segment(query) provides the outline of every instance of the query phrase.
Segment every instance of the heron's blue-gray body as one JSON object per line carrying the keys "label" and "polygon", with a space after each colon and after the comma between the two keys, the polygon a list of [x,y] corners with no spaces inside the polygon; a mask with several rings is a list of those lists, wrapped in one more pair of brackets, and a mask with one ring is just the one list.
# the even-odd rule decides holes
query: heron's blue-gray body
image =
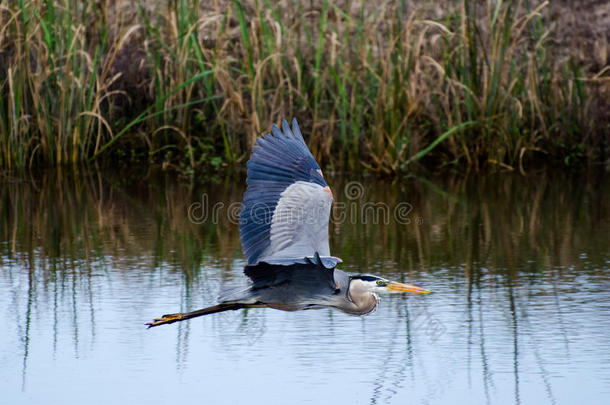
{"label": "heron's blue-gray body", "polygon": [[234,289],[223,294],[219,298],[220,304],[246,303],[288,311],[325,308],[331,307],[350,314],[361,315],[368,313],[375,309],[377,302],[377,298],[369,295],[367,301],[362,303],[359,296],[353,297],[349,294],[351,278],[347,273],[335,268],[327,268],[321,264],[310,263],[286,265],[275,265],[262,262],[254,266],[246,266],[244,273],[252,280],[252,284],[244,289]]}
{"label": "heron's blue-gray body", "polygon": [[361,315],[369,313],[375,309],[379,300],[377,293],[389,289],[396,291],[428,292],[417,287],[396,283],[375,276],[351,276],[335,268],[342,260],[330,255],[328,235],[328,226],[333,195],[325,180],[319,165],[307,147],[297,123],[294,119],[291,128],[285,120],[281,129],[273,125],[271,134],[265,134],[257,140],[248,164],[247,187],[240,212],[239,227],[242,247],[248,263],[243,272],[252,282],[248,287],[235,289],[222,294],[217,305],[186,313],[164,315],[147,325],[156,326],[219,312],[245,308],[266,307],[289,311],[323,308],[335,308],[348,314]]}

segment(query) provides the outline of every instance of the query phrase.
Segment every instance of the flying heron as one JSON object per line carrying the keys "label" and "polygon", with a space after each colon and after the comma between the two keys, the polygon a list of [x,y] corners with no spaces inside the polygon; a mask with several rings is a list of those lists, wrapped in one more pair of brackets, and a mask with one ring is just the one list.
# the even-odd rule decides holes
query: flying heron
{"label": "flying heron", "polygon": [[334,308],[348,314],[363,315],[375,310],[379,301],[379,293],[396,292],[430,293],[425,289],[388,280],[372,275],[350,275],[336,268],[342,260],[329,254],[328,225],[333,195],[324,178],[321,170],[304,141],[296,120],[292,120],[292,129],[284,119],[281,130],[273,123],[271,133],[258,138],[247,166],[247,188],[243,198],[239,219],[239,228],[242,247],[248,262],[243,273],[252,281],[247,287],[232,289],[221,294],[216,305],[190,312],[164,315],[146,324],[150,327],[177,322],[196,317],[229,310],[264,307],[290,311],[324,308]]}

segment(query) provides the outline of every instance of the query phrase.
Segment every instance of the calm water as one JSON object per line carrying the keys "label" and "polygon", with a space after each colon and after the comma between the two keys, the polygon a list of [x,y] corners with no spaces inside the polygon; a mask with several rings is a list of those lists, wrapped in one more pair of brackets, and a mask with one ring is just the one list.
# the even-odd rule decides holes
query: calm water
{"label": "calm water", "polygon": [[344,259],[343,269],[353,272],[368,272],[431,289],[434,293],[426,296],[396,295],[383,297],[378,311],[366,317],[352,317],[330,310],[289,313],[264,309],[219,314],[149,330],[143,324],[161,314],[203,307],[213,303],[221,286],[245,284],[236,219],[244,183],[242,175],[199,186],[180,185],[175,179],[151,176],[139,181],[130,181],[125,174],[93,173],[77,177],[56,172],[33,180],[0,177],[0,388],[2,404],[84,404],[132,403],[231,404],[287,403],[420,404],[543,404],[610,403],[610,181],[590,175],[572,178],[552,171],[524,176],[506,174],[483,178],[409,179],[394,183],[365,178],[353,183],[340,177],[329,179],[337,200],[331,228],[331,252]]}

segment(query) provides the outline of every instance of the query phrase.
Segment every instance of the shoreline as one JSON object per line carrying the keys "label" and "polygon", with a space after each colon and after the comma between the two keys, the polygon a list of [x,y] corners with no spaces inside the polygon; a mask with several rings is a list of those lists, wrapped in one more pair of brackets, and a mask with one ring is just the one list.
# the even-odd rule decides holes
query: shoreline
{"label": "shoreline", "polygon": [[496,166],[519,171],[526,161],[549,160],[573,167],[607,162],[610,109],[610,70],[608,59],[610,29],[590,22],[610,20],[610,5],[594,1],[579,9],[567,2],[498,4],[490,1],[475,7],[466,2],[448,2],[436,6],[412,0],[403,8],[387,3],[378,8],[327,2],[313,8],[257,5],[253,1],[223,2],[197,7],[155,9],[151,2],[136,10],[128,0],[106,8],[103,3],[84,2],[80,11],[31,3],[28,8],[0,12],[5,29],[0,38],[0,89],[0,167],[7,169],[80,163],[97,158],[102,164],[120,159],[157,164],[187,175],[243,165],[256,136],[268,131],[272,122],[297,116],[315,156],[330,170],[364,170],[394,177],[421,165],[430,169],[486,170]]}

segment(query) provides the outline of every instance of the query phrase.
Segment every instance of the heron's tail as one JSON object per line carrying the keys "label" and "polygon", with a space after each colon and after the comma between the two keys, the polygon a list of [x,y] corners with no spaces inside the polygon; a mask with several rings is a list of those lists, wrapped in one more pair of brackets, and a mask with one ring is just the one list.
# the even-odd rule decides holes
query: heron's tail
{"label": "heron's tail", "polygon": [[194,311],[185,313],[168,314],[164,315],[160,318],[155,318],[153,322],[146,323],[149,328],[165,324],[169,324],[201,316],[231,310],[235,310],[250,307],[253,305],[237,303],[227,303],[223,304],[219,304]]}

